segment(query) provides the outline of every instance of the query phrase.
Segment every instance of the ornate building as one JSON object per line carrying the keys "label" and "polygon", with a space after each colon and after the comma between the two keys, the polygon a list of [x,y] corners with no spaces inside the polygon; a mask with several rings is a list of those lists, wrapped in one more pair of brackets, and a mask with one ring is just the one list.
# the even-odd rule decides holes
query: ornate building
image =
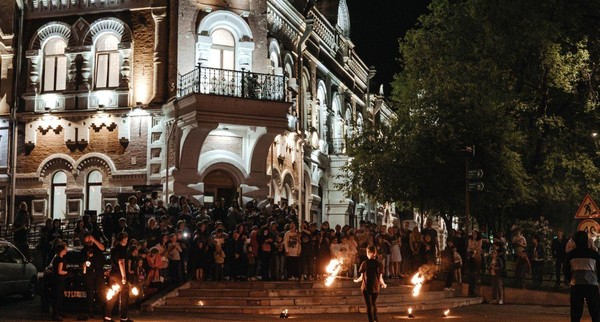
{"label": "ornate building", "polygon": [[[385,121],[391,115],[380,97],[369,93],[368,83],[373,74],[356,54],[351,40],[348,8],[345,0],[314,1],[270,0],[245,1],[239,0],[152,0],[60,0],[54,1],[26,0],[23,8],[22,63],[18,83],[18,140],[16,152],[16,202],[28,202],[36,219],[78,217],[85,210],[99,210],[107,203],[121,202],[133,192],[159,190],[163,196],[171,194],[184,195],[204,203],[220,199],[243,202],[271,197],[276,201],[298,206],[303,219],[344,224],[353,222],[355,211],[374,209],[367,203],[347,198],[336,186],[341,169],[349,160],[345,148],[346,137],[360,133],[364,123]],[[5,69],[6,33],[0,33],[2,76],[10,74],[10,66]],[[10,111],[0,99],[0,147],[4,147],[2,139],[2,117]],[[6,90],[1,78],[0,95]],[[0,156],[0,171],[6,162]]]}

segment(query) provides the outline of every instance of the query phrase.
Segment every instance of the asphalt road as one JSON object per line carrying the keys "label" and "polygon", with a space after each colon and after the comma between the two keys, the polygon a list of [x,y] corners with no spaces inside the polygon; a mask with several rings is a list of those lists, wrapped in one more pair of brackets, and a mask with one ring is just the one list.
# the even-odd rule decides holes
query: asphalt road
{"label": "asphalt road", "polygon": [[[415,312],[415,318],[411,319],[401,314],[381,314],[378,322],[397,321],[446,321],[450,320],[459,321],[507,321],[514,322],[529,321],[533,322],[544,321],[569,321],[569,307],[563,307],[513,305],[499,305],[481,304],[452,310],[449,317],[441,318],[441,312],[431,311]],[[181,322],[194,321],[211,322],[282,321],[278,316],[222,315],[205,315],[183,314],[174,316],[173,314],[163,314],[156,312],[148,313],[133,311],[130,317],[136,321],[156,322],[161,321],[174,321]],[[0,321],[50,321],[49,314],[41,312],[39,297],[31,301],[23,300],[17,297],[0,298]],[[333,321],[342,322],[367,321],[365,314],[326,314],[325,315],[297,316],[290,316],[289,321],[294,322],[308,322]],[[65,321],[77,321],[77,314],[67,314]],[[583,321],[591,321],[586,311]],[[102,321],[102,317],[98,316],[91,321]]]}

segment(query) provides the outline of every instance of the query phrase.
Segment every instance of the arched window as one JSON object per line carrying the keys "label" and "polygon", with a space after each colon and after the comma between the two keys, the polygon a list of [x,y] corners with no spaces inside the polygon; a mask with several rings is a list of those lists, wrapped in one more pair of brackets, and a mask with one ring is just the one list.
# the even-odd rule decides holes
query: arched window
{"label": "arched window", "polygon": [[54,173],[52,178],[51,193],[51,206],[52,212],[51,217],[57,219],[65,219],[67,211],[67,200],[66,191],[67,181],[67,177],[65,173],[61,171]]}
{"label": "arched window", "polygon": [[229,31],[222,28],[214,30],[211,35],[213,42],[210,51],[208,66],[214,68],[231,70],[235,70],[235,40],[233,34]]}
{"label": "arched window", "polygon": [[94,170],[89,173],[87,177],[86,190],[86,210],[95,210],[98,214],[102,212],[103,207],[102,206],[102,174],[99,170]]}
{"label": "arched window", "polygon": [[66,90],[67,61],[67,57],[65,55],[65,49],[67,45],[64,39],[60,37],[51,37],[46,43],[43,48],[44,57],[43,66],[43,91],[48,92]]}
{"label": "arched window", "polygon": [[95,88],[115,88],[119,86],[120,61],[120,57],[118,49],[119,41],[115,34],[107,33],[98,38],[95,45],[96,57]]}

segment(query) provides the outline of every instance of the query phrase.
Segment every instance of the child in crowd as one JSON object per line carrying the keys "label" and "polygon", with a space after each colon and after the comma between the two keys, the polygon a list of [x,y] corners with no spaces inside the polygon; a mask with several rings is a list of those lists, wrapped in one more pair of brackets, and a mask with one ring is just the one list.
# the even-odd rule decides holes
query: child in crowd
{"label": "child in crowd", "polygon": [[504,268],[502,260],[498,256],[497,250],[492,250],[490,253],[491,257],[491,261],[489,266],[489,270],[492,280],[492,292],[493,300],[489,303],[494,303],[503,304],[503,289],[502,272]]}
{"label": "child in crowd", "polygon": [[284,247],[283,237],[280,233],[276,239],[276,241],[274,245],[275,247],[274,260],[275,264],[274,275],[273,277],[277,280],[283,279],[285,278],[284,273],[284,262],[285,264]]}
{"label": "child in crowd", "polygon": [[453,247],[454,268],[455,279],[458,283],[462,283],[462,271],[463,261],[461,256],[458,252],[456,246]]}
{"label": "child in crowd", "polygon": [[253,251],[253,247],[252,244],[246,244],[246,261],[248,270],[247,275],[248,280],[252,281],[256,280],[256,257]]}
{"label": "child in crowd", "polygon": [[531,265],[526,253],[526,252],[522,251],[517,254],[517,260],[515,264],[515,287],[525,289],[526,287],[526,275],[531,272]]}
{"label": "child in crowd", "polygon": [[221,281],[223,280],[225,257],[226,257],[225,253],[222,249],[222,247],[220,243],[216,242],[215,244],[214,257],[214,268],[215,274],[214,279],[217,281]]}

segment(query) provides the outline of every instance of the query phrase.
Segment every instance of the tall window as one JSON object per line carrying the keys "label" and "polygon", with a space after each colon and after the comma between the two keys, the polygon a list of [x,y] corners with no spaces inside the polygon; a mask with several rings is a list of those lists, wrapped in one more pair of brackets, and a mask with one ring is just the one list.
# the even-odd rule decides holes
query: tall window
{"label": "tall window", "polygon": [[66,219],[67,205],[66,189],[67,183],[67,177],[65,173],[61,171],[55,173],[52,179],[52,191],[51,200],[52,218],[59,219]]}
{"label": "tall window", "polygon": [[65,90],[66,88],[67,60],[66,56],[64,55],[66,46],[66,42],[60,37],[51,37],[44,46],[43,85],[43,91],[47,92]]}
{"label": "tall window", "polygon": [[235,41],[232,33],[225,29],[220,28],[213,31],[211,35],[213,42],[210,50],[210,54],[208,62],[209,67],[222,69],[233,70],[235,69]]}
{"label": "tall window", "polygon": [[119,83],[120,61],[120,57],[118,49],[119,41],[115,35],[111,34],[105,34],[98,39],[96,43],[96,62],[95,85],[96,88],[113,88],[118,87]]}
{"label": "tall window", "polygon": [[94,170],[89,173],[87,177],[86,198],[86,210],[95,210],[99,215],[102,211],[102,194],[101,190],[102,186],[102,174],[99,170]]}

